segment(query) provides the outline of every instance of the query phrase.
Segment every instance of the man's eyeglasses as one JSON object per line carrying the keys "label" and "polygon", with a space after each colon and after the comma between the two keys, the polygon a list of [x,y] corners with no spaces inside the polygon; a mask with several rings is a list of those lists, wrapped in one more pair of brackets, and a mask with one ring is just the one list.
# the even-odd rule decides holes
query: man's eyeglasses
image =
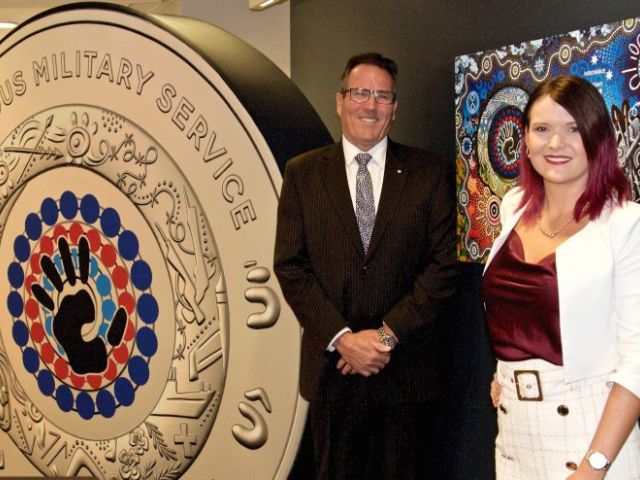
{"label": "man's eyeglasses", "polygon": [[350,100],[359,103],[367,102],[372,94],[373,94],[376,103],[386,105],[393,104],[397,95],[394,92],[382,90],[370,90],[366,88],[351,88],[343,90],[343,94],[348,93]]}

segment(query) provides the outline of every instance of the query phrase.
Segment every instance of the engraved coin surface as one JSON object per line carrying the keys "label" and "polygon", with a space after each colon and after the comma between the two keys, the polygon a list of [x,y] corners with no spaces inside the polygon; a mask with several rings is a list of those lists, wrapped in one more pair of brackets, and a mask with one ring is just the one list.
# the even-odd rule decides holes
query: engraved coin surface
{"label": "engraved coin surface", "polygon": [[[300,328],[283,299],[271,270],[277,202],[284,156],[313,147],[297,137],[316,135],[318,145],[327,141],[326,129],[304,108],[293,108],[289,116],[315,128],[278,138],[266,118],[285,118],[262,108],[235,79],[248,76],[225,70],[225,59],[198,43],[205,38],[219,50],[251,48],[214,27],[191,20],[150,18],[119,7],[85,4],[54,9],[22,25],[0,43],[0,220],[0,475],[90,476],[103,479],[287,478],[301,436],[306,408],[298,393]],[[286,86],[286,81],[278,77],[271,83]]]}

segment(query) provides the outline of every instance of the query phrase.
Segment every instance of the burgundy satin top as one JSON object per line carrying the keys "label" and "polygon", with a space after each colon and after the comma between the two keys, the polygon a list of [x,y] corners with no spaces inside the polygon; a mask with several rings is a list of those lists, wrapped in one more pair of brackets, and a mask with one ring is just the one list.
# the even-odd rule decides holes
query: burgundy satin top
{"label": "burgundy satin top", "polygon": [[524,249],[520,238],[514,229],[510,234],[502,248],[498,251],[485,273],[483,278],[482,287],[487,323],[496,355],[500,360],[515,361],[536,358],[543,359],[556,365],[563,365],[559,315],[559,304],[555,252],[535,264],[524,261]]}

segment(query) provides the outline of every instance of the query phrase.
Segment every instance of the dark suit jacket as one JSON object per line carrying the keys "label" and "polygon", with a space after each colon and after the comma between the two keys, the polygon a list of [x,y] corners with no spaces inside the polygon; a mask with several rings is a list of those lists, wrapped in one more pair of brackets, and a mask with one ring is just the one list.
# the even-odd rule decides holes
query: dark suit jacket
{"label": "dark suit jacket", "polygon": [[[286,166],[279,204],[274,268],[285,297],[303,328],[300,377],[300,392],[306,400],[332,401],[347,396],[368,395],[383,403],[422,401],[437,396],[433,323],[444,299],[453,293],[456,275],[453,176],[444,163],[424,151],[389,141],[382,190],[368,254],[364,253],[347,182],[343,149],[340,143],[312,151],[290,160]],[[379,374],[366,378],[359,375],[342,376],[336,368],[338,353],[328,354],[326,349],[332,338],[347,325],[354,331],[379,327],[385,321],[401,341],[391,354],[391,361]]]}

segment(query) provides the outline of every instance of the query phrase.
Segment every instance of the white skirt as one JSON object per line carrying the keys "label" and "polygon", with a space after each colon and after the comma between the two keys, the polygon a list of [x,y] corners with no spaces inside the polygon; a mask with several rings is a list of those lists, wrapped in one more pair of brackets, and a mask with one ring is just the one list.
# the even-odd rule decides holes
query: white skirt
{"label": "white skirt", "polygon": [[[501,388],[500,405],[498,409],[498,435],[496,439],[496,472],[498,480],[565,480],[580,463],[587,452],[605,405],[610,389],[607,383],[609,374],[566,385],[563,381],[563,369],[539,358],[515,362],[498,362],[497,375]],[[606,480],[640,480],[640,429],[636,426],[606,475]],[[527,387],[526,382],[535,379],[535,374],[528,373],[520,374],[520,397],[535,398],[542,394],[543,401],[519,400],[514,371],[538,371],[542,392],[538,392],[535,380]]]}

